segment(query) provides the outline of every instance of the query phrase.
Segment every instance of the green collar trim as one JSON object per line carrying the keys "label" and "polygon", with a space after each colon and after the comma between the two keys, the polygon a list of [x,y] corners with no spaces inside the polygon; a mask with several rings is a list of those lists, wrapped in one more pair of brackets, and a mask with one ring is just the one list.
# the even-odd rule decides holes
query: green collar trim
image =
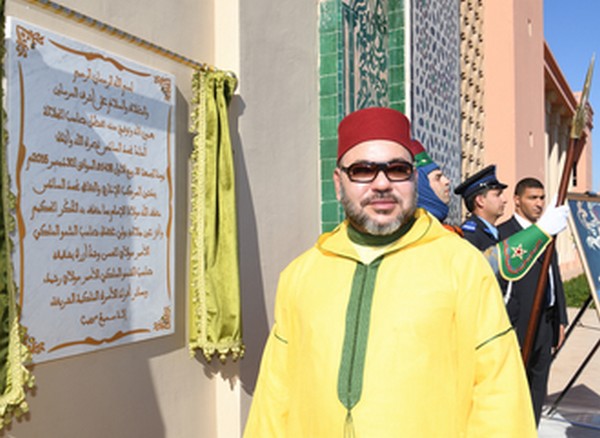
{"label": "green collar trim", "polygon": [[416,220],[413,216],[409,221],[392,234],[384,236],[377,236],[364,233],[357,230],[350,224],[347,228],[347,233],[350,240],[354,243],[363,246],[370,246],[379,247],[388,245],[396,241],[408,232]]}
{"label": "green collar trim", "polygon": [[[349,221],[347,218],[337,227],[333,231],[324,233],[320,236],[316,244],[316,248],[320,251],[327,254],[332,254],[357,262],[362,262],[356,250],[357,245],[350,238],[348,234]],[[384,256],[412,245],[417,244],[428,235],[434,223],[433,217],[421,208],[417,208],[414,216],[415,220],[409,230],[400,238],[388,246],[381,247]]]}

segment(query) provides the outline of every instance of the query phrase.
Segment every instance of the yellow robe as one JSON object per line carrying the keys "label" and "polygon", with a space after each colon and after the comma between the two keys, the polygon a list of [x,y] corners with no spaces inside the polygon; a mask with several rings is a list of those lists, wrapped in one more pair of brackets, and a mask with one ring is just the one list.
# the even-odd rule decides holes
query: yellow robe
{"label": "yellow robe", "polygon": [[349,240],[345,222],[332,232],[323,234],[315,246],[293,261],[282,273],[277,293],[274,325],[264,352],[258,381],[245,431],[244,437],[343,437],[348,430],[357,437],[506,437],[524,438],[537,436],[528,387],[515,334],[510,326],[496,278],[487,262],[475,247],[444,228],[423,210],[417,210],[417,221],[406,234],[385,249],[385,255],[370,264],[379,263],[374,281],[363,372],[357,374],[354,368],[361,355],[359,350],[353,353],[349,377],[356,404],[349,408],[338,394],[343,369],[348,370],[348,362],[342,362],[343,350],[355,333],[346,334],[348,307],[357,267],[361,264],[353,243]]}

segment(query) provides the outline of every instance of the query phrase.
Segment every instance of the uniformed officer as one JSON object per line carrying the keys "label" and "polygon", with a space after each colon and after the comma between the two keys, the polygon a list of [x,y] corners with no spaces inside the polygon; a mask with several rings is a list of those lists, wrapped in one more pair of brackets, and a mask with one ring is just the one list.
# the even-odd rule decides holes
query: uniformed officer
{"label": "uniformed officer", "polygon": [[475,246],[482,251],[499,242],[499,235],[495,223],[503,214],[507,201],[502,191],[508,186],[499,182],[496,176],[496,165],[490,165],[469,177],[454,190],[454,194],[461,195],[470,214],[461,226],[465,238]]}

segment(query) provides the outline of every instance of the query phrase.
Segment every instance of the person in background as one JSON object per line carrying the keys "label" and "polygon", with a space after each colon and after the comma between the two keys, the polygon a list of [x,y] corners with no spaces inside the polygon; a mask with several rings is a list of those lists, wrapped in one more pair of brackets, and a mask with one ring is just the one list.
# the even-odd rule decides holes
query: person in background
{"label": "person in background", "polygon": [[[480,226],[484,221],[474,219],[476,231],[469,235],[472,241],[476,242],[496,274],[508,281],[522,277],[542,253],[552,237],[565,229],[567,225],[568,210],[566,206],[551,206],[537,223],[518,232],[505,239],[494,244],[491,239],[496,237]],[[415,151],[415,163],[418,174],[418,201],[417,206],[428,211],[448,229],[464,237],[464,233],[460,227],[445,223],[449,211],[450,193],[450,180],[443,173],[439,165],[433,161],[422,145],[418,140],[413,140],[413,147]],[[530,256],[525,259],[516,260],[510,254],[510,248],[523,248]],[[482,174],[490,174],[490,169],[486,168]],[[480,177],[475,174],[473,180],[478,181]]]}
{"label": "person in background", "polygon": [[455,194],[462,196],[466,207],[470,214],[461,226],[465,238],[482,252],[500,241],[499,236],[495,223],[504,213],[504,209],[507,202],[503,192],[507,185],[499,182],[496,176],[496,165],[489,165],[471,176],[454,189]]}
{"label": "person in background", "polygon": [[449,212],[450,196],[450,179],[443,172],[437,163],[433,161],[422,145],[418,140],[413,140],[413,147],[415,151],[415,164],[418,175],[418,197],[417,206],[426,210],[442,223],[446,228],[457,233],[462,236],[461,228],[445,223]]}
{"label": "person in background", "polygon": [[[553,251],[539,326],[527,366],[527,373],[536,420],[539,425],[543,404],[547,394],[547,385],[552,358],[552,350],[562,344],[567,323],[566,301],[556,251]],[[501,285],[504,291],[510,320],[515,328],[520,344],[523,345],[528,328],[534,297],[541,271],[543,257],[532,263],[528,272],[513,281],[502,281]],[[501,239],[508,238],[540,221],[544,211],[545,199],[545,192],[543,184],[535,178],[524,178],[517,183],[514,193],[515,213],[510,219],[498,226]],[[527,259],[530,254],[517,246],[513,251],[514,258]]]}
{"label": "person in background", "polygon": [[515,335],[508,319],[496,277],[482,254],[458,235],[447,230],[428,212],[416,207],[417,181],[409,120],[401,113],[386,107],[361,109],[346,116],[338,126],[338,161],[333,177],[337,196],[347,216],[337,228],[320,236],[316,245],[295,259],[281,274],[276,297],[274,324],[264,351],[257,383],[244,437],[387,437],[410,436],[441,437],[536,437],[536,430],[523,365]]}
{"label": "person in background", "polygon": [[418,174],[418,199],[417,206],[426,210],[443,223],[448,216],[450,199],[450,180],[442,171],[439,165],[435,163],[418,140],[413,140],[413,148],[415,152],[415,164]]}

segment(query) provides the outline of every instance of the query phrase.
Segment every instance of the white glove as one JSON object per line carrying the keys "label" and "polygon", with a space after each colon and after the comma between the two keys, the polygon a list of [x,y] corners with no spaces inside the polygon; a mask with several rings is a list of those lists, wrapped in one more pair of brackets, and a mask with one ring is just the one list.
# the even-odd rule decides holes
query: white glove
{"label": "white glove", "polygon": [[566,228],[569,210],[568,205],[556,206],[556,195],[552,200],[544,213],[536,223],[536,225],[549,235],[556,235]]}

